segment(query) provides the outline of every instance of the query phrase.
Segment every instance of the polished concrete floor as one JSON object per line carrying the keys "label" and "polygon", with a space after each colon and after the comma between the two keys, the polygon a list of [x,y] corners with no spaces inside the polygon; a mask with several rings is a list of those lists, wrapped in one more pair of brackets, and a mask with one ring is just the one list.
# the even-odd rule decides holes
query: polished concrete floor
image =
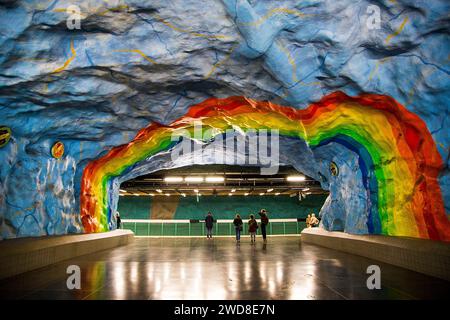
{"label": "polished concrete floor", "polygon": [[[450,283],[397,267],[321,247],[301,243],[300,237],[272,237],[265,246],[259,238],[255,245],[251,245],[247,237],[238,246],[232,238],[217,238],[210,240],[199,238],[137,238],[134,244],[81,257],[0,281],[0,298],[5,299],[206,299],[402,299],[448,299],[450,295]],[[381,290],[368,290],[366,286],[366,268],[373,263],[381,267]],[[78,265],[81,269],[81,290],[68,290],[66,268],[70,265]]]}

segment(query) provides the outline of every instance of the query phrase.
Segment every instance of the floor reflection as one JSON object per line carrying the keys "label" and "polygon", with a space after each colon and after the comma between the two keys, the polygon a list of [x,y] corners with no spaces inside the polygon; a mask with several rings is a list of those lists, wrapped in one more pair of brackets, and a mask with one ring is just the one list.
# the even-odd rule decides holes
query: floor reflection
{"label": "floor reflection", "polygon": [[[230,238],[218,238],[211,240],[197,238],[179,239],[137,238],[134,244],[85,256],[21,275],[17,277],[0,281],[0,294],[3,299],[190,299],[198,300],[211,299],[221,300],[250,299],[407,299],[434,298],[449,296],[450,283],[371,260],[311,245],[301,244],[299,237],[275,237],[270,239],[266,245],[261,242],[252,245],[244,238],[239,246]],[[378,264],[383,269],[382,290],[371,291],[366,288],[366,267],[371,264]],[[72,264],[79,265],[82,273],[81,290],[68,290],[66,286],[66,267]]]}

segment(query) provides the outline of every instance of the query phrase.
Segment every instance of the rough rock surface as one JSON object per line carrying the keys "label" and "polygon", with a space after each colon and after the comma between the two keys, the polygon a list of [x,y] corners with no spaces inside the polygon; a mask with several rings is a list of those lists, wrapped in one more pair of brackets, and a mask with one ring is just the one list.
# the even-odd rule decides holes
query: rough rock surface
{"label": "rough rock surface", "polygon": [[[189,106],[212,96],[221,97],[240,95],[302,108],[331,92],[341,90],[350,95],[368,92],[390,95],[426,121],[445,163],[440,180],[447,213],[450,209],[449,138],[449,23],[450,2],[446,1],[322,1],[263,1],[245,0],[173,1],[115,0],[110,1],[0,0],[0,124],[12,128],[11,142],[0,149],[0,210],[1,238],[83,232],[79,214],[79,189],[82,172],[88,162],[100,156],[113,147],[130,141],[139,129],[154,121],[168,123],[183,115]],[[364,217],[345,218],[361,208],[365,194],[359,194],[357,161],[354,154],[342,147],[325,146],[314,150],[315,164],[323,173],[330,160],[340,165],[340,182],[326,186],[332,193],[324,208],[324,225],[331,229],[360,232]],[[68,30],[67,25],[69,15],[65,10],[71,5],[77,5],[81,13],[81,29]],[[380,29],[368,29],[368,7],[377,5],[381,15]],[[59,160],[51,158],[50,149],[56,140],[65,143],[66,155]]]}

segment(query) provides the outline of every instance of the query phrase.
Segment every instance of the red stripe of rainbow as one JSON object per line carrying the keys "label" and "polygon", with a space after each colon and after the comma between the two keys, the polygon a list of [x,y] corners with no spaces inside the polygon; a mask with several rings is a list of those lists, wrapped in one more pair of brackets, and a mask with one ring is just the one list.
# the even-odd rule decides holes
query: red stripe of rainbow
{"label": "red stripe of rainbow", "polygon": [[350,97],[341,92],[336,92],[302,110],[249,99],[242,97],[233,97],[222,99],[212,98],[191,107],[186,115],[167,126],[154,123],[140,131],[131,143],[113,148],[108,154],[88,164],[83,173],[81,188],[81,214],[85,232],[99,232],[108,230],[109,209],[108,204],[108,193],[111,179],[120,175],[129,167],[171,146],[171,137],[174,132],[181,129],[193,131],[194,121],[200,121],[204,130],[211,128],[222,133],[234,126],[239,126],[242,130],[255,129],[278,129],[281,135],[301,138],[314,147],[338,137],[344,137],[348,143],[356,145],[371,157],[368,164],[369,176],[375,179],[375,184],[369,184],[372,189],[375,185],[377,190],[369,190],[375,197],[376,212],[369,222],[378,221],[379,227],[369,227],[370,232],[396,236],[405,236],[450,241],[450,224],[446,216],[441,192],[437,177],[443,166],[442,161],[432,137],[423,121],[390,97],[370,94],[354,97]]}

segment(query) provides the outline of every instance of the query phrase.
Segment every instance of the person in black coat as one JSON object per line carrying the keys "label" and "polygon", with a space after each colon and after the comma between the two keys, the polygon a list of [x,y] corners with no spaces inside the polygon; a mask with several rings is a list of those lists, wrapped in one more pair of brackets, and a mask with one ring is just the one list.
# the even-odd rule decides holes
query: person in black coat
{"label": "person in black coat", "polygon": [[239,244],[240,240],[240,235],[243,228],[243,222],[239,214],[236,214],[236,216],[234,220],[233,221],[234,226],[235,226],[236,236],[236,240]]}
{"label": "person in black coat", "polygon": [[117,210],[116,215],[116,221],[117,229],[120,229],[121,227],[121,218],[119,213]]}
{"label": "person in black coat", "polygon": [[264,242],[268,241],[266,239],[267,235],[266,234],[266,226],[268,225],[269,221],[268,217],[267,212],[265,209],[261,209],[263,210],[260,210],[259,215],[261,218],[261,231]]}
{"label": "person in black coat", "polygon": [[208,213],[205,219],[205,224],[207,231],[207,238],[212,238],[212,232],[214,220],[211,212],[208,212]]}

